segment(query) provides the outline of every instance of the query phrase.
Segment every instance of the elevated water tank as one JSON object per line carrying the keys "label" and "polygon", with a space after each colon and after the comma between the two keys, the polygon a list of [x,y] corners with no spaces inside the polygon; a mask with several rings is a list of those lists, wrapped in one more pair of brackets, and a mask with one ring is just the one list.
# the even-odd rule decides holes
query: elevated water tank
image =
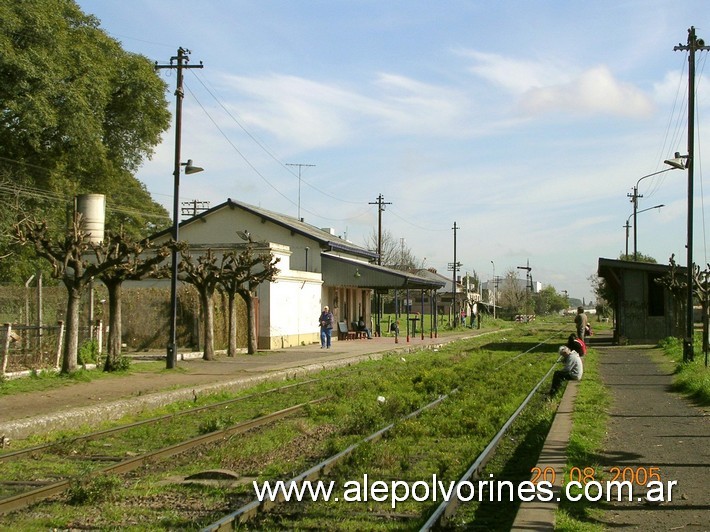
{"label": "elevated water tank", "polygon": [[104,240],[105,214],[105,196],[102,194],[85,194],[76,196],[76,211],[82,215],[84,229],[89,236],[89,240],[93,243],[98,243]]}

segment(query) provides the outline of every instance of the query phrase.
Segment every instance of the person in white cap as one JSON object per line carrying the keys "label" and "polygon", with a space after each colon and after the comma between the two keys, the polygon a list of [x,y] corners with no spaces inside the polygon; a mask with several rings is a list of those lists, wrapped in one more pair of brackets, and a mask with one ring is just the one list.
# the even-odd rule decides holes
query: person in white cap
{"label": "person in white cap", "polygon": [[583,373],[583,365],[580,357],[578,353],[566,346],[559,347],[559,354],[564,364],[563,369],[554,372],[551,387],[549,393],[550,396],[554,396],[557,392],[565,380],[581,380]]}
{"label": "person in white cap", "polygon": [[324,306],[321,314],[319,318],[321,348],[330,348],[331,344],[332,330],[334,326],[334,316],[330,311],[328,306]]}

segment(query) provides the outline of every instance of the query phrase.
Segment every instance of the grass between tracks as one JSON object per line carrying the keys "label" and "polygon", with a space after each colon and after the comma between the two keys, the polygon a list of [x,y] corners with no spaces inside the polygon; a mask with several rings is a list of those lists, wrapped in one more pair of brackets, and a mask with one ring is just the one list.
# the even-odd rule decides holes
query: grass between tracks
{"label": "grass between tracks", "polygon": [[[429,481],[434,473],[444,481],[458,479],[557,356],[557,346],[566,337],[567,329],[543,348],[522,355],[511,364],[501,365],[549,336],[551,328],[560,324],[517,324],[514,331],[495,336],[458,342],[436,352],[427,351],[366,362],[347,369],[321,373],[322,381],[308,386],[310,396],[333,395],[333,400],[307,408],[305,414],[171,458],[167,463],[156,463],[122,477],[101,477],[74,483],[71,490],[50,502],[0,518],[0,527],[7,530],[46,529],[196,530],[255,498],[251,480],[287,479],[456,387],[459,391],[434,409],[398,425],[382,442],[364,445],[329,477],[341,485],[345,480],[362,478],[365,473],[378,480]],[[417,529],[438,503],[406,501],[393,510],[388,503],[368,503],[319,502],[281,507],[252,526],[259,529],[304,528],[399,530]],[[504,481],[528,478],[550,423],[554,407],[536,398],[537,402],[506,437],[505,446],[485,471]],[[465,508],[453,526],[507,529],[516,507],[494,503]],[[216,468],[234,471],[239,479],[232,485],[183,484],[182,479],[191,474]],[[174,437],[175,430],[140,431],[131,442],[117,446],[122,453],[163,442],[163,432]],[[240,415],[247,418],[278,407],[263,396],[254,400]],[[214,429],[237,417],[214,414],[202,425]],[[276,393],[284,403],[301,402],[302,396],[292,390]]]}

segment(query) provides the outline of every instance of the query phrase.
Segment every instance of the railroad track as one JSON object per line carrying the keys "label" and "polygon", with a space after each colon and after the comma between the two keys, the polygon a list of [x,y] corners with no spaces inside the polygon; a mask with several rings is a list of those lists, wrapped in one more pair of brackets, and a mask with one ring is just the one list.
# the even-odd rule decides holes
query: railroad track
{"label": "railroad track", "polygon": [[[206,405],[192,407],[192,408],[127,424],[123,424],[107,429],[70,437],[38,445],[0,454],[0,463],[20,460],[29,456],[35,456],[59,447],[73,445],[114,436],[139,428],[146,428],[150,426],[177,420],[184,417],[197,415],[222,410],[228,407],[259,397],[289,390],[318,382],[322,379],[310,379],[302,382],[282,386],[272,389]],[[0,485],[4,482],[0,481]]]}
{"label": "railroad track", "polygon": [[[202,528],[203,532],[210,532],[232,530],[257,519],[261,514],[274,510],[278,505],[287,504],[285,493],[294,493],[300,489],[303,494],[306,483],[312,486],[314,482],[328,476],[330,472],[346,461],[362,446],[378,442],[394,429],[402,424],[438,407],[451,396],[461,391],[457,388],[394,422],[376,431],[354,444],[322,461],[316,465],[282,483],[284,489],[277,498],[255,499],[247,503],[220,519]],[[524,399],[506,420],[458,481],[460,482],[478,479],[483,468],[493,456],[500,442],[510,427],[533,399],[536,393],[555,368],[553,363],[527,393]],[[461,500],[456,495],[440,505],[426,521],[420,530],[431,530],[446,524],[451,518],[461,504]],[[375,514],[381,521],[421,521],[422,516],[405,512],[387,511],[374,511],[370,509],[363,514],[371,518]],[[490,373],[495,373],[512,362],[539,349],[560,337],[561,331],[555,330],[547,338],[528,349],[508,359],[492,369]],[[297,520],[303,517],[303,512],[297,509],[284,509],[281,514]],[[256,522],[255,527],[260,528],[261,522]],[[274,522],[269,522],[267,526],[274,526]]]}
{"label": "railroad track", "polygon": [[[240,434],[253,429],[302,411],[308,405],[313,405],[324,401],[328,398],[323,397],[274,412],[251,420],[238,423],[230,427],[194,437],[166,447],[123,460],[111,465],[99,468],[87,475],[88,478],[109,474],[120,474],[133,471],[147,464],[159,461],[209,443],[225,439],[236,434]],[[11,512],[28,506],[38,501],[43,500],[67,490],[76,479],[70,478],[48,483],[48,484],[23,493],[0,500],[0,514]]]}
{"label": "railroad track", "polygon": [[[484,357],[474,347],[443,353],[428,352],[418,357],[409,353],[406,360],[398,354],[381,363],[367,363],[348,370],[344,378],[314,379],[309,398],[324,392],[332,395],[332,400],[325,402],[321,396],[313,405],[303,401],[294,407],[306,415],[297,416],[286,408],[283,417],[267,418],[252,426],[245,424],[239,431],[251,431],[235,440],[222,431],[213,431],[213,438],[195,442],[194,446],[212,444],[196,454],[188,452],[191,447],[180,448],[181,440],[170,447],[119,460],[98,452],[92,458],[102,465],[88,474],[87,479],[109,474],[114,475],[161,463],[124,478],[125,487],[145,484],[144,475],[149,472],[156,478],[170,478],[175,460],[163,467],[164,458],[176,454],[190,455],[192,460],[207,464],[202,468],[230,470],[243,481],[223,491],[224,502],[191,511],[188,494],[171,484],[165,500],[181,497],[182,526],[171,517],[171,527],[186,528],[225,529],[252,518],[256,527],[278,526],[269,521],[269,515],[293,516],[296,521],[311,505],[275,505],[271,514],[261,512],[269,505],[253,504],[254,491],[247,483],[266,474],[266,478],[280,478],[279,470],[292,471],[290,476],[282,476],[296,483],[336,475],[347,475],[347,463],[363,463],[364,458],[397,441],[420,418],[427,418],[422,427],[454,416],[452,410],[470,407],[461,398],[477,394],[476,390],[488,389],[484,405],[508,396],[490,389],[496,374],[510,374],[511,382],[528,379],[530,373],[540,373],[542,364],[550,359],[549,342],[563,334],[560,329],[549,330],[542,342],[523,340],[532,347],[513,354],[509,346],[521,343],[520,339],[506,340],[499,335],[487,343]],[[23,526],[16,510],[66,490],[72,480],[62,480],[43,486],[25,485],[24,502],[14,502],[15,496],[0,501],[0,527]],[[376,519],[404,521],[408,526],[423,522],[421,510],[377,508],[363,510],[359,512]],[[262,451],[262,457],[249,458],[248,449],[259,447],[254,441],[282,441],[281,425],[290,427],[297,437],[273,445],[273,451]],[[358,417],[367,418],[374,412],[393,416],[382,427],[369,434],[361,430]],[[416,390],[416,394],[402,396],[387,392],[390,382],[399,380]],[[58,528],[93,526],[100,517],[95,516],[93,521],[55,522]],[[445,376],[463,384],[449,394],[441,392]],[[114,515],[129,516],[131,502],[122,502],[123,506]],[[287,456],[282,466],[269,465],[272,459],[283,454]],[[387,397],[383,403],[374,403],[373,388]],[[139,503],[136,509],[142,512],[147,505],[164,506],[155,501]],[[363,394],[368,396],[365,410],[358,410]],[[99,503],[83,511],[99,513]],[[66,460],[83,460],[89,456],[74,455]],[[14,459],[0,456],[0,472],[3,459],[12,464]],[[225,512],[225,501],[237,511]],[[303,469],[291,469],[290,463],[304,465]],[[228,521],[230,516],[240,510],[239,518]],[[204,506],[204,497],[196,497],[194,501]],[[15,479],[32,484],[32,477]],[[153,488],[149,497],[160,499]],[[426,457],[425,451],[417,448],[416,452]],[[326,454],[327,449],[336,449],[336,453]],[[105,525],[119,526],[129,521]],[[250,430],[256,426],[262,427],[259,431]],[[1,514],[11,512],[5,520]],[[31,457],[33,450],[24,450]]]}

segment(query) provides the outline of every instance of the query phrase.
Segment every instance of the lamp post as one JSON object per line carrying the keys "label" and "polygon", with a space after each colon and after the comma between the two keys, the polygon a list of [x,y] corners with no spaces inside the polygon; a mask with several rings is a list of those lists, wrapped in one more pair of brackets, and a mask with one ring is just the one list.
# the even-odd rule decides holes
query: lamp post
{"label": "lamp post", "polygon": [[[166,361],[166,369],[172,369],[176,366],[177,356],[177,293],[178,271],[178,250],[174,245],[171,252],[171,305],[169,341],[167,348]],[[176,245],[179,240],[179,183],[180,167],[184,166],[186,175],[204,171],[201,167],[193,166],[191,158],[185,163],[178,163],[175,173],[174,186],[174,200],[173,223],[171,235]]]}
{"label": "lamp post", "polygon": [[495,273],[495,264],[492,260],[490,261],[493,267],[493,303],[494,319],[496,319],[496,289],[497,283]]}
{"label": "lamp post", "polygon": [[[678,168],[678,167],[672,164],[668,161],[665,161],[665,164],[668,164],[672,167],[643,176],[637,180],[636,184],[633,188],[633,194],[627,194],[631,199],[633,206],[633,214],[634,222],[633,220],[634,234],[634,251],[633,260],[637,261],[637,222],[636,218],[638,206],[638,199],[644,196],[638,194],[638,189],[640,182],[644,179]],[[628,255],[628,242],[627,244],[627,257]],[[628,239],[628,233],[627,235],[627,241]]]}
{"label": "lamp post", "polygon": [[[687,236],[687,297],[686,334],[684,345],[683,358],[684,362],[693,361],[694,357],[693,290],[693,218],[694,142],[695,98],[695,76],[696,64],[695,55],[698,50],[710,51],[710,46],[706,46],[704,40],[696,36],[695,27],[691,26],[688,30],[687,46],[680,44],[674,47],[674,51],[688,51],[688,111],[687,118],[688,122],[687,131],[687,155],[681,157],[679,153],[675,153],[675,159],[664,162],[678,168],[687,168],[688,177]],[[686,164],[682,164],[684,158]]]}
{"label": "lamp post", "polygon": [[[202,168],[194,167],[191,159],[186,163],[181,163],[181,156],[180,152],[181,142],[182,114],[182,101],[184,96],[183,83],[183,68],[202,68],[203,64],[195,65],[188,65],[190,51],[180,47],[177,56],[172,56],[169,65],[161,65],[155,64],[156,69],[168,68],[177,70],[175,128],[174,185],[172,238],[176,244],[178,240],[180,206],[179,199],[179,182],[181,166],[185,166],[185,173],[189,174],[202,171]],[[170,329],[166,357],[166,369],[173,369],[176,365],[177,356],[176,343],[177,297],[177,274],[178,268],[177,249],[173,247],[171,258],[171,314]]]}
{"label": "lamp post", "polygon": [[636,248],[636,215],[650,210],[658,208],[659,209],[665,206],[665,204],[660,204],[655,206],[644,209],[640,211],[634,211],[627,219],[625,226],[626,232],[626,247],[625,254],[627,261],[629,254],[628,246],[629,240],[629,222],[631,217],[634,216],[634,260],[636,260],[637,251]]}

